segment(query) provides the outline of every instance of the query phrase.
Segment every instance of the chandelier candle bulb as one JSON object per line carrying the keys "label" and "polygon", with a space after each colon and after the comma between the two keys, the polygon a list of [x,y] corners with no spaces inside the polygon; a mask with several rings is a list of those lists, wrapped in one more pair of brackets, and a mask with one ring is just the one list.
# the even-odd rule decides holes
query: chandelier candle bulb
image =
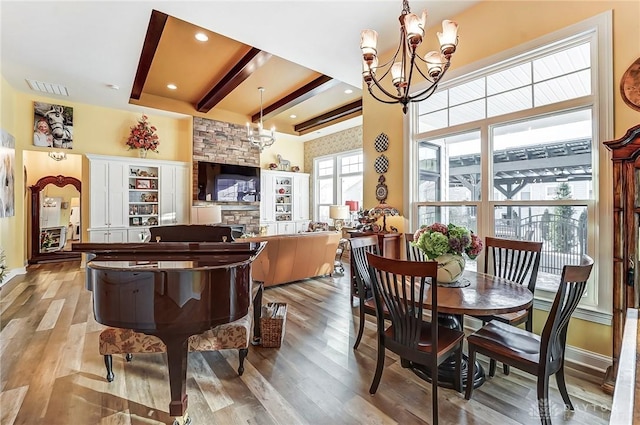
{"label": "chandelier candle bulb", "polygon": [[373,59],[377,57],[377,41],[378,33],[373,30],[363,30],[361,34],[361,47],[363,55],[365,61],[370,64]]}
{"label": "chandelier candle bulb", "polygon": [[426,23],[427,14],[424,10],[420,18],[416,15],[412,13],[405,15],[404,20],[404,24],[407,34],[407,40],[411,46],[414,51],[417,47],[422,41],[424,34],[424,30]]}
{"label": "chandelier candle bulb", "polygon": [[441,51],[445,56],[449,56],[454,53],[456,49],[457,39],[457,34],[458,26],[456,22],[448,20],[444,20],[442,23],[443,31],[442,33],[438,32],[437,34],[441,47]]}

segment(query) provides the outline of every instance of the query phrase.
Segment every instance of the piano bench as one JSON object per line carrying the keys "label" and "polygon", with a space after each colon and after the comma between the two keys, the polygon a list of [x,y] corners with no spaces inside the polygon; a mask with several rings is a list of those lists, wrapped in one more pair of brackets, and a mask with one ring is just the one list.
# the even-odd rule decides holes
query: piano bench
{"label": "piano bench", "polygon": [[[110,383],[114,378],[112,363],[112,354],[126,354],[126,361],[132,360],[132,354],[147,353],[159,353],[166,352],[166,345],[157,337],[128,329],[110,327],[102,331],[99,336],[99,353],[104,356],[105,365],[107,372],[106,378]],[[189,339],[189,351],[216,351],[224,349],[239,349],[239,361],[238,374],[242,375],[244,371],[244,360],[248,353],[251,332],[253,312],[238,320],[230,323],[221,325],[198,335],[192,335]]]}

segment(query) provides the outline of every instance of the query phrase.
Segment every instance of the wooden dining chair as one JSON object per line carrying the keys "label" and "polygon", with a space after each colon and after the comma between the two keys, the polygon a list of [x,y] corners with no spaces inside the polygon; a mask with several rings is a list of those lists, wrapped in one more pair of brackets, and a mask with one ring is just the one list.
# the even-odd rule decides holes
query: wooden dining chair
{"label": "wooden dining chair", "polygon": [[414,240],[414,233],[404,233],[406,252],[406,259],[410,261],[426,261],[427,259],[420,249],[416,247],[411,244]]}
{"label": "wooden dining chair", "polygon": [[[423,365],[429,368],[432,386],[432,424],[438,424],[438,365],[455,353],[455,372],[454,385],[457,391],[462,392],[461,366],[464,332],[438,325],[438,288],[429,284],[436,281],[437,271],[437,261],[409,261],[390,259],[367,253],[377,313],[378,333],[378,351],[376,371],[369,392],[375,395],[381,379],[387,349],[399,355],[403,361]],[[426,322],[422,313],[429,293],[432,321]],[[383,304],[388,311],[392,324],[385,329]]]}
{"label": "wooden dining chair", "polygon": [[568,323],[585,290],[587,281],[593,266],[593,260],[585,255],[580,265],[564,265],[559,286],[541,335],[496,321],[491,322],[472,334],[467,338],[468,348],[468,361],[469,369],[465,397],[468,401],[472,397],[475,354],[480,353],[537,376],[537,393],[539,413],[543,424],[551,424],[548,395],[549,377],[554,374],[562,397],[566,407],[573,411],[573,407],[566,388],[564,373],[564,360]]}
{"label": "wooden dining chair", "polygon": [[[485,253],[484,272],[506,279],[521,285],[526,285],[529,290],[534,293],[541,256],[543,242],[528,241],[486,237],[485,242]],[[483,321],[483,325],[493,320],[497,320],[515,327],[525,322],[525,329],[531,333],[533,322],[533,306],[527,309],[511,313],[499,314],[487,316],[475,316]],[[491,358],[489,372],[490,377],[495,375],[496,361]],[[503,372],[508,375],[509,371],[508,365],[503,365]]]}
{"label": "wooden dining chair", "polygon": [[361,340],[363,334],[365,321],[365,314],[375,316],[376,305],[373,299],[373,292],[369,272],[369,267],[366,255],[367,251],[378,255],[378,240],[376,235],[360,237],[349,239],[350,247],[352,274],[356,283],[357,293],[359,300],[359,329],[353,349],[357,349]]}

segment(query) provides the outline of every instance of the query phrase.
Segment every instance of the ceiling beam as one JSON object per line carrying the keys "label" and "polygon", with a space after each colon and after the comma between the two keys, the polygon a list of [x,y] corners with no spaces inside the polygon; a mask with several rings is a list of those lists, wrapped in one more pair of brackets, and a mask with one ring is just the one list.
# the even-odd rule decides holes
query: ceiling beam
{"label": "ceiling beam", "polygon": [[204,96],[196,105],[196,109],[202,113],[207,113],[217,104],[221,101],[261,66],[265,64],[272,55],[259,49],[252,47],[250,51]]}
{"label": "ceiling beam", "polygon": [[326,124],[330,122],[358,112],[362,114],[362,99],[358,100],[331,111],[294,126],[294,130],[297,132],[303,132],[308,131],[315,127]]}
{"label": "ceiling beam", "polygon": [[130,97],[132,99],[139,100],[151,66],[152,62],[160,41],[168,16],[167,14],[152,9],[152,11],[144,41],[141,54],[133,84],[132,91]]}
{"label": "ceiling beam", "polygon": [[[325,91],[339,84],[339,81],[325,75],[321,75],[321,76],[270,105],[265,107],[263,110],[263,119],[267,119],[272,118],[284,111],[290,109],[320,93]],[[257,123],[260,119],[260,112],[258,112],[252,116],[252,122]]]}

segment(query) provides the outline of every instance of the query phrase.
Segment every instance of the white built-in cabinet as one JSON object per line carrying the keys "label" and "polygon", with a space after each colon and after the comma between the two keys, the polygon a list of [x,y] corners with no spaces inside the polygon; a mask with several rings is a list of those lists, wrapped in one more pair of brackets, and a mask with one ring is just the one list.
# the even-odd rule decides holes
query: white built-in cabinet
{"label": "white built-in cabinet", "polygon": [[90,242],[140,242],[149,236],[149,227],[164,224],[188,224],[189,196],[188,164],[180,162],[92,155],[87,155],[89,162],[89,186],[90,204],[88,233]]}
{"label": "white built-in cabinet", "polygon": [[280,171],[261,170],[261,227],[265,228],[267,234],[294,234],[307,229],[309,221],[309,174]]}
{"label": "white built-in cabinet", "polygon": [[189,177],[189,168],[185,165],[160,165],[160,186],[161,190],[160,197],[160,209],[162,212],[160,219],[160,225],[169,225],[189,223],[189,210],[190,204],[185,201],[185,192],[188,187]]}

